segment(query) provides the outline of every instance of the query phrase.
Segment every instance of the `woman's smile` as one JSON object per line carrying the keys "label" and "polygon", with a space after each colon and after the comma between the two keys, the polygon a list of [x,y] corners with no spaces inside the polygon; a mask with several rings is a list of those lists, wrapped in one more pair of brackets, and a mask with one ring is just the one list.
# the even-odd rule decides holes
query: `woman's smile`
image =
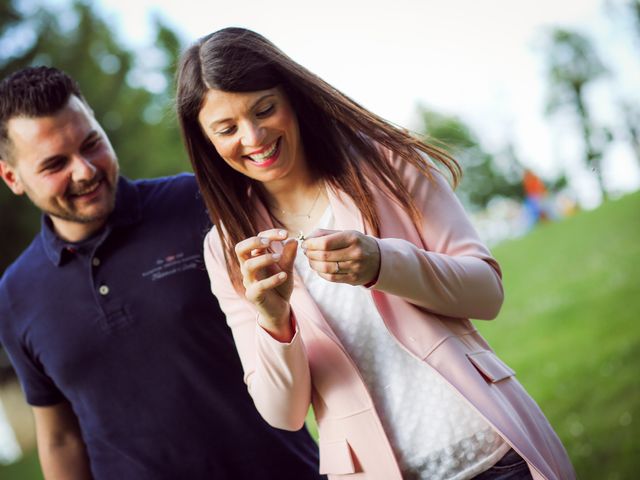
{"label": "woman's smile", "polygon": [[274,164],[278,160],[280,152],[280,145],[281,137],[280,137],[270,145],[256,152],[249,154],[244,156],[254,163],[254,166],[261,168],[266,168]]}

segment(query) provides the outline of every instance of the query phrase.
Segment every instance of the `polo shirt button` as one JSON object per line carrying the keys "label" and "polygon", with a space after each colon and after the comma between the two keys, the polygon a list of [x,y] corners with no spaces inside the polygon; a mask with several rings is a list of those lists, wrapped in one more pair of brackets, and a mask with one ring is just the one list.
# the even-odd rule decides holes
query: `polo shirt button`
{"label": "polo shirt button", "polygon": [[99,258],[98,257],[94,257],[92,260],[92,265],[95,267],[99,266],[100,264],[101,263]]}
{"label": "polo shirt button", "polygon": [[99,288],[99,293],[104,296],[106,296],[109,292],[109,287],[106,285],[101,285]]}

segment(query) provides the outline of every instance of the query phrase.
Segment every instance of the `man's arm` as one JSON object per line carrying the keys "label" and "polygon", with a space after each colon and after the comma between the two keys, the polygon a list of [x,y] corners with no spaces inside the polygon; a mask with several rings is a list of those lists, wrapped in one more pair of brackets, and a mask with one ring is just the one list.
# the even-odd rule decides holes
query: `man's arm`
{"label": "man's arm", "polygon": [[88,457],[77,419],[68,401],[56,405],[44,407],[33,407],[36,429],[38,451],[42,470],[46,480],[92,480]]}

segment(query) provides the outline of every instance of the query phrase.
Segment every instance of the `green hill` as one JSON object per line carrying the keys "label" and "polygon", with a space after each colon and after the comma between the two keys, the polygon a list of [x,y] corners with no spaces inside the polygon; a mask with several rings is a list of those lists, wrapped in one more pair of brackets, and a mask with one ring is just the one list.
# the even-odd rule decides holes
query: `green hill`
{"label": "green hill", "polygon": [[561,222],[541,225],[524,238],[502,244],[493,251],[503,269],[506,299],[499,318],[492,322],[474,322],[503,359],[515,369],[520,380],[539,403],[565,444],[581,479],[637,479],[640,457],[640,192],[608,203],[596,210],[582,213]]}
{"label": "green hill", "polygon": [[[561,222],[541,225],[526,237],[505,243],[493,250],[503,269],[506,299],[500,318],[491,322],[475,323],[503,359],[515,369],[520,380],[540,405],[563,440],[582,480],[620,480],[637,478],[640,463],[640,315],[640,192],[606,204],[595,211],[584,212]],[[0,468],[0,478],[38,479],[42,477],[26,472],[37,465],[34,455],[12,467]]]}

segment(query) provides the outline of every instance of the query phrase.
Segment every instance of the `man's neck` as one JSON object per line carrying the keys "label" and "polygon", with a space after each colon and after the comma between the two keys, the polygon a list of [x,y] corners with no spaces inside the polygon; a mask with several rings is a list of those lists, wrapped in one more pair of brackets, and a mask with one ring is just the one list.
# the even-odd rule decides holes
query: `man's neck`
{"label": "man's neck", "polygon": [[51,216],[52,225],[56,235],[66,242],[77,243],[87,239],[101,229],[106,223],[106,219],[102,219],[87,223],[82,223],[70,221]]}

